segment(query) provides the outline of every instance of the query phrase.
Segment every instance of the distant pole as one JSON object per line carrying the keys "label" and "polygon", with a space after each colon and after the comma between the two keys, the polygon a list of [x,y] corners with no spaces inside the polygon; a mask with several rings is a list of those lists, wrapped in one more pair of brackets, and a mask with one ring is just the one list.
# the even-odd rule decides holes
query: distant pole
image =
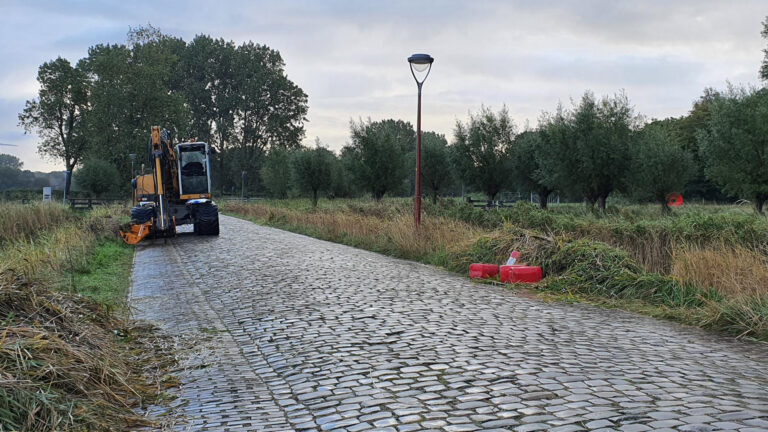
{"label": "distant pole", "polygon": [[66,202],[67,196],[66,198],[67,190],[67,184],[69,180],[70,174],[71,176],[71,171],[67,170],[66,172],[65,170],[65,180],[64,187],[63,200],[63,204],[67,205],[66,204]]}
{"label": "distant pole", "polygon": [[[416,228],[420,228],[421,214],[421,178],[420,174],[421,160],[421,103],[422,85],[431,71],[431,66],[434,60],[432,57],[426,54],[415,54],[408,58],[412,74],[417,84],[418,92],[417,119],[417,135],[416,166],[415,193],[414,202],[414,223]],[[417,77],[416,72],[423,73],[421,80]]]}
{"label": "distant pole", "polygon": [[242,171],[241,174],[241,201],[245,200],[244,199],[244,182],[246,174],[246,171]]}
{"label": "distant pole", "polygon": [[132,180],[135,176],[134,167],[134,163],[136,158],[136,154],[129,154],[129,158],[131,159],[131,178]]}

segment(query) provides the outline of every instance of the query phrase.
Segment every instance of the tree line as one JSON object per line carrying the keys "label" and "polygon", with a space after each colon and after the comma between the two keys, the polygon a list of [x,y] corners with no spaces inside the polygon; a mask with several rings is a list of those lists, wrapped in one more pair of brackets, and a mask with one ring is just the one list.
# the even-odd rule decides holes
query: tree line
{"label": "tree line", "polygon": [[[647,122],[636,112],[624,92],[598,98],[589,91],[569,107],[558,105],[553,112],[543,112],[537,127],[519,130],[506,107],[495,112],[485,106],[464,121],[457,121],[451,144],[443,135],[424,131],[422,146],[422,182],[425,190],[435,201],[440,194],[456,194],[460,187],[483,193],[489,201],[497,198],[502,191],[534,192],[538,197],[540,206],[546,208],[549,196],[554,192],[605,211],[607,198],[615,193],[642,202],[656,201],[668,212],[667,198],[670,193],[680,192],[692,197],[721,200],[731,197],[748,199],[760,213],[768,196],[768,88],[730,88],[721,93],[708,88],[687,116]],[[351,121],[350,141],[337,156],[317,143],[316,148],[293,150],[274,148],[268,154],[260,175],[270,195],[281,198],[304,193],[312,195],[316,204],[319,191],[331,197],[367,194],[379,201],[385,194],[405,196],[413,193],[416,136],[411,123],[389,119],[381,121]]]}
{"label": "tree line", "polygon": [[118,175],[110,180],[109,188],[127,188],[131,174],[131,154],[137,155],[136,165],[147,162],[149,133],[151,125],[161,125],[170,130],[176,139],[206,141],[218,150],[213,180],[221,192],[239,183],[241,170],[261,165],[265,151],[271,148],[297,148],[302,141],[308,107],[306,93],[286,77],[281,53],[264,45],[247,42],[237,45],[233,42],[200,34],[189,42],[162,33],[152,26],[130,29],[127,44],[100,44],[89,48],[88,56],[74,63],[61,57],[40,65],[37,78],[40,85],[38,97],[28,101],[19,116],[20,125],[28,132],[36,132],[40,139],[38,151],[43,156],[63,162],[67,171],[80,167],[107,168]]}
{"label": "tree line", "polygon": [[[219,193],[247,190],[248,194],[265,192],[279,198],[305,193],[313,198],[369,195],[378,200],[386,195],[409,196],[414,191],[416,136],[411,123],[395,119],[350,121],[349,141],[337,155],[316,142],[314,147],[301,147],[308,96],[286,77],[279,52],[251,42],[239,45],[200,34],[190,42],[164,35],[150,26],[131,30],[128,45],[96,45],[74,67],[62,58],[41,65],[38,76],[41,86],[39,97],[29,102],[19,118],[22,125],[41,136],[40,153],[64,160],[68,170],[80,164],[83,181],[96,185],[108,182],[104,177],[127,177],[130,162],[126,155],[146,152],[147,131],[152,124],[170,125],[177,137],[192,137],[216,145],[220,149],[214,174]],[[768,196],[768,88],[730,87],[723,91],[706,89],[686,116],[648,121],[635,110],[625,92],[599,97],[588,91],[568,106],[561,104],[542,114],[536,127],[519,129],[506,108],[495,111],[485,107],[456,124],[450,144],[443,134],[423,132],[422,185],[431,198],[466,190],[480,192],[493,201],[502,191],[535,192],[543,208],[553,192],[605,210],[607,198],[617,193],[639,201],[657,201],[667,211],[666,198],[670,192],[682,192],[686,197],[712,200],[749,199],[760,213]],[[759,74],[768,82],[768,51]],[[761,34],[768,39],[768,19]]]}

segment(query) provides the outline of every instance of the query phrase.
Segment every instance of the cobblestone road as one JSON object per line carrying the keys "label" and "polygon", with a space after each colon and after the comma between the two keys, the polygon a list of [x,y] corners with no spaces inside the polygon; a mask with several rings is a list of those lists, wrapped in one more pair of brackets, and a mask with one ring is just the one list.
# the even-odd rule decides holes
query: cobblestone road
{"label": "cobblestone road", "polygon": [[433,430],[456,431],[493,430],[617,430],[768,431],[768,347],[764,344],[736,342],[704,332],[619,311],[603,310],[582,305],[551,304],[527,299],[502,288],[475,284],[447,272],[222,216],[222,234],[218,238],[186,236],[137,248],[131,298],[137,317],[153,321],[169,332],[195,343],[195,349],[181,360],[185,363],[178,403],[185,422],[176,426],[182,430],[375,430],[388,431]]}

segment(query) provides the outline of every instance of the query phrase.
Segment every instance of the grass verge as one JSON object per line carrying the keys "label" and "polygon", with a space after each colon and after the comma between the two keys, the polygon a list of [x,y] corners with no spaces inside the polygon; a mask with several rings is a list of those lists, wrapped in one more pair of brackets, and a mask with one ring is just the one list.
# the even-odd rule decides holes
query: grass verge
{"label": "grass verge", "polygon": [[[741,276],[715,284],[708,278],[693,278],[701,273],[692,264],[700,262],[696,251],[707,250],[716,239],[727,249],[741,243],[742,253],[760,259],[754,247],[754,238],[763,228],[762,221],[728,221],[726,216],[716,226],[732,225],[743,227],[731,232],[737,239],[727,239],[727,232],[684,243],[690,249],[686,255],[676,248],[669,252],[671,266],[676,272],[655,272],[636,260],[633,253],[601,239],[601,235],[591,235],[588,230],[543,230],[527,228],[531,223],[518,224],[515,220],[507,220],[500,227],[490,228],[448,215],[447,211],[428,210],[419,232],[413,230],[410,210],[397,201],[380,203],[342,202],[316,209],[289,202],[251,204],[229,203],[222,207],[224,212],[263,224],[390,255],[440,266],[464,274],[471,262],[503,262],[511,250],[519,250],[528,263],[543,266],[546,278],[535,286],[547,298],[594,303],[602,306],[622,308],[736,335],[768,341],[768,291],[758,285],[764,272],[751,272],[755,289],[746,289]],[[687,234],[674,234],[674,238],[697,237],[690,233],[709,229],[694,226],[686,228]],[[713,272],[728,273],[731,269],[714,260],[709,262]],[[674,232],[673,225],[687,226],[685,221],[662,221],[656,223]],[[655,240],[642,239],[635,243],[647,245],[633,250],[643,249]],[[628,225],[618,233],[644,229]],[[606,225],[595,229],[594,233],[610,231]],[[688,267],[682,266],[683,256],[687,257]],[[707,220],[706,216],[696,215],[695,220]],[[521,206],[519,210],[530,211],[530,206]],[[736,232],[750,233],[739,238]],[[725,261],[738,261],[738,256]],[[660,250],[657,245],[648,250]],[[654,222],[646,215],[648,224]]]}
{"label": "grass verge", "polygon": [[36,232],[20,230],[24,234],[6,238],[0,250],[0,430],[59,431],[83,431],[134,430],[139,427],[152,426],[151,421],[137,414],[137,409],[164,398],[163,372],[173,360],[164,347],[169,345],[152,328],[138,326],[113,312],[121,308],[130,277],[132,250],[120,244],[115,234],[123,208],[102,208],[86,213],[75,213],[55,205],[46,206],[30,205],[15,208],[11,222],[19,226],[32,226],[27,222],[14,220],[25,217],[25,207],[30,217],[46,222],[45,228]]}

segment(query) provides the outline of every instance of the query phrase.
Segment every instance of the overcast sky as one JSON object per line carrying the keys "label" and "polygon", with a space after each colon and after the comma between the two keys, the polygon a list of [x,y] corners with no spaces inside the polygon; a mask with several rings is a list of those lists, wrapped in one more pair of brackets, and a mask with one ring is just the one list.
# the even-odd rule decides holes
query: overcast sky
{"label": "overcast sky", "polygon": [[279,50],[286,62],[287,75],[310,96],[306,144],[317,138],[336,151],[347,142],[350,118],[400,118],[416,124],[416,87],[405,60],[411,53],[430,53],[436,60],[423,92],[423,128],[445,134],[451,140],[456,120],[463,120],[483,104],[498,110],[505,103],[521,128],[528,120],[533,127],[542,110],[552,111],[560,100],[567,104],[588,89],[601,96],[625,89],[637,111],[652,119],[684,115],[706,87],[724,88],[727,82],[755,85],[765,42],[760,38],[761,22],[768,14],[768,0],[718,1],[697,0],[685,1],[328,1],[126,1],[0,0],[0,142],[18,147],[0,146],[0,151],[20,156],[28,170],[63,169],[60,161],[44,161],[36,155],[37,136],[27,135],[16,125],[25,100],[37,96],[37,66],[60,55],[74,62],[86,55],[89,46],[99,43],[123,43],[129,28],[150,23],[164,32],[188,40],[201,33],[238,42],[252,40]]}

